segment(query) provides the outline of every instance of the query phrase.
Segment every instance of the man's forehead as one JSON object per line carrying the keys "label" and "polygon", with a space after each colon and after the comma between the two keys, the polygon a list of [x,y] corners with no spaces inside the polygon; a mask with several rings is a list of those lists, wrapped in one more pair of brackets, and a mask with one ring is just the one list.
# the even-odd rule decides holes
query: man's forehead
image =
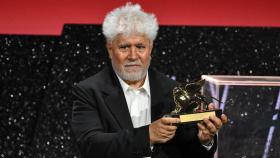
{"label": "man's forehead", "polygon": [[120,34],[113,40],[116,41],[118,43],[145,43],[150,41],[148,37],[142,34],[143,35],[139,34],[134,34],[128,35]]}

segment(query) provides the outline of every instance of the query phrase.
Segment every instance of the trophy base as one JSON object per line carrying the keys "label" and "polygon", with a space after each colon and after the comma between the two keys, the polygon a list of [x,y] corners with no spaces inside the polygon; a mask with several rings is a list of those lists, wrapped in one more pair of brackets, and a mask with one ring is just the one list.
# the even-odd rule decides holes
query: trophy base
{"label": "trophy base", "polygon": [[209,110],[201,112],[194,113],[180,114],[171,114],[166,116],[169,117],[175,117],[180,118],[180,123],[196,122],[201,121],[205,118],[209,117],[210,116],[215,116],[220,118],[222,114],[222,110],[221,109],[217,109],[215,110]]}

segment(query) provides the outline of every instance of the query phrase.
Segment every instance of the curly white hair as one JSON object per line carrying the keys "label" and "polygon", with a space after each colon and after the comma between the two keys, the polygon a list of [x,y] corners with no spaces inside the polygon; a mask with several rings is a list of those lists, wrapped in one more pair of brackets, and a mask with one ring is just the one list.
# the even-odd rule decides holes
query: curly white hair
{"label": "curly white hair", "polygon": [[115,9],[108,13],[105,18],[103,23],[102,30],[103,28],[103,33],[107,40],[112,40],[119,34],[123,34],[128,36],[132,34],[142,34],[149,38],[152,42],[155,39],[159,28],[157,20],[154,14],[147,13],[142,10],[140,5],[139,4],[135,4],[127,3],[126,5]]}

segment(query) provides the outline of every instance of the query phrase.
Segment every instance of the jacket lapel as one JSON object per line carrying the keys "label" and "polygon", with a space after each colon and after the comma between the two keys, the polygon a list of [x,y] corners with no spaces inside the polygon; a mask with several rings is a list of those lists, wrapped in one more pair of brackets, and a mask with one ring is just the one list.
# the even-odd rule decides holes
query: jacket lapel
{"label": "jacket lapel", "polygon": [[163,86],[162,83],[163,82],[161,78],[155,73],[158,73],[150,69],[149,74],[150,83],[151,97],[151,121],[154,121],[160,118],[169,112],[166,108],[168,107],[166,106],[165,105],[165,100],[168,99],[168,93],[166,89],[166,86]]}
{"label": "jacket lapel", "polygon": [[120,127],[120,128],[124,129],[133,128],[132,120],[131,119],[127,105],[124,94],[122,91],[120,84],[116,76],[113,71],[109,69],[110,73],[109,74],[111,75],[106,82],[106,85],[104,85],[103,90],[105,102],[111,112],[118,123]]}

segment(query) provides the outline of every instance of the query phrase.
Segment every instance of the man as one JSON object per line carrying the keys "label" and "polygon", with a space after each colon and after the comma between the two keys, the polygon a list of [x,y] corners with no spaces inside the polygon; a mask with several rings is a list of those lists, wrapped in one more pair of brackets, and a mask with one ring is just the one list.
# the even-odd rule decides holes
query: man
{"label": "man", "polygon": [[[87,158],[94,157],[107,158],[122,158],[151,157],[155,158],[208,157],[212,157],[216,147],[216,133],[227,120],[226,116],[222,115],[221,119],[215,117],[205,118],[202,123],[194,124],[185,124],[176,126],[181,120],[177,118],[163,117],[174,109],[174,103],[172,99],[172,90],[178,83],[149,68],[153,43],[158,30],[158,24],[155,16],[144,12],[139,5],[134,5],[128,4],[110,12],[106,17],[103,23],[103,32],[107,40],[107,48],[112,64],[95,75],[79,83],[74,90],[74,100],[72,120],[72,127],[77,139],[78,145],[80,149],[82,157]],[[213,109],[213,104],[208,106]]]}

